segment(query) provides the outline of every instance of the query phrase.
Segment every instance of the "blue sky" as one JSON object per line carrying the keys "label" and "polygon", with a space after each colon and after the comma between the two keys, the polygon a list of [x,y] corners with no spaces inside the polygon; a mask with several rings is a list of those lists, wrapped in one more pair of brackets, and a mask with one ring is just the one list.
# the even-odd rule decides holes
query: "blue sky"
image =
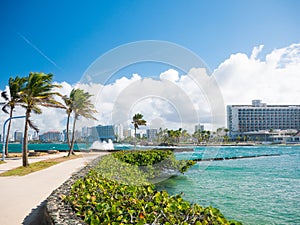
{"label": "blue sky", "polygon": [[[53,72],[55,81],[61,82],[76,83],[90,64],[97,58],[111,49],[126,43],[142,40],[161,40],[173,42],[189,49],[199,55],[213,71],[232,54],[240,52],[250,54],[254,46],[264,45],[263,51],[268,52],[300,41],[300,34],[299,30],[300,18],[299,14],[300,6],[300,1],[281,0],[247,1],[224,0],[218,1],[186,1],[172,0],[158,1],[154,0],[148,1],[143,0],[137,1],[122,0],[118,1],[13,1],[0,2],[0,25],[1,29],[0,42],[0,90],[4,89],[9,76],[26,75],[31,71],[42,71],[46,73]],[[148,73],[163,72],[152,69],[139,67],[138,71],[142,76]]]}
{"label": "blue sky", "polygon": [[[167,127],[173,129],[183,128],[192,131],[196,123],[204,124],[206,129],[212,129],[226,125],[225,106],[229,104],[250,104],[252,99],[260,99],[268,104],[299,104],[300,84],[300,34],[299,30],[300,20],[300,0],[226,0],[211,1],[199,0],[195,1],[173,0],[68,1],[40,1],[36,0],[20,1],[13,0],[0,2],[0,91],[4,90],[10,76],[27,76],[30,71],[50,73],[54,73],[54,80],[64,86],[59,90],[63,95],[68,94],[73,87],[81,88],[92,93],[93,102],[98,112],[95,116],[98,122],[82,120],[78,126],[120,124],[131,127],[131,117],[138,112],[142,113],[152,128]],[[197,65],[181,71],[176,63],[171,65],[154,62],[142,62],[141,56],[170,56],[170,60],[191,65],[189,55],[179,50],[172,55],[167,50],[165,42],[190,50],[203,60],[211,70],[213,76],[205,77]],[[64,130],[66,119],[65,110],[45,109],[42,115],[31,115],[42,132],[49,130]],[[128,51],[115,51],[136,42],[155,39],[155,43],[163,43],[162,48],[156,47],[152,52],[151,45],[146,44]],[[86,78],[108,75],[109,82],[102,86],[95,82],[91,85],[79,84],[84,74]],[[108,63],[104,60],[93,62],[103,55],[108,56],[107,52],[115,52]],[[0,128],[7,116],[0,110]],[[23,129],[22,122],[17,122],[12,130]],[[24,115],[23,109],[17,107],[15,115]],[[123,63],[124,59],[133,59],[137,64]],[[116,68],[122,68],[110,77],[109,72]],[[85,71],[91,71],[91,76],[86,76]],[[115,67],[107,68],[111,62]],[[58,118],[56,121],[49,118]],[[215,105],[217,110],[213,111]]]}

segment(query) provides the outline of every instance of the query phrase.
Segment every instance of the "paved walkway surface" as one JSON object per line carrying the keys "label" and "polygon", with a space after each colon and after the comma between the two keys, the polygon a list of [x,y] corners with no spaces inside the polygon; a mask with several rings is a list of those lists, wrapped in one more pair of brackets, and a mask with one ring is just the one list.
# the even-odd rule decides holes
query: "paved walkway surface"
{"label": "paved walkway surface", "polygon": [[[27,216],[35,209],[57,188],[75,172],[83,167],[94,158],[107,153],[88,153],[83,155],[83,157],[63,162],[43,170],[23,176],[0,177],[0,224],[4,225],[27,224],[24,221],[25,217]],[[22,165],[22,159],[8,159],[5,164],[0,164],[0,173],[12,168]],[[50,157],[58,157],[67,154],[63,153],[61,154],[50,155],[28,159],[30,163],[43,160]]]}

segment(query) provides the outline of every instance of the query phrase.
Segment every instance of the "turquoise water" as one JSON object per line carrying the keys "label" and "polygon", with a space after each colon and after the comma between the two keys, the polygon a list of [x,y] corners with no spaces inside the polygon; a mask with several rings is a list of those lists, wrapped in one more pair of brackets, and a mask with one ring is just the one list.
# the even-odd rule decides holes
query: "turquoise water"
{"label": "turquoise water", "polygon": [[[242,222],[246,225],[256,225],[263,224],[267,225],[276,224],[289,224],[291,225],[300,224],[300,146],[253,146],[249,147],[203,147],[195,148],[193,152],[176,153],[177,159],[217,158],[249,156],[258,156],[268,154],[281,154],[277,156],[218,161],[207,161],[199,162],[186,173],[182,175],[172,178],[161,183],[157,188],[166,189],[172,194],[184,193],[183,197],[191,202],[206,206],[211,205],[220,209],[223,214],[228,218],[237,220]],[[33,150],[68,150],[67,144],[52,144],[29,144],[28,149]],[[9,144],[9,152],[21,152],[21,144]],[[76,144],[75,149],[79,150],[88,149],[91,145],[83,144]],[[129,149],[133,146],[120,146],[114,146],[118,149]],[[0,149],[2,149],[2,144],[0,144]]]}
{"label": "turquoise water", "polygon": [[205,206],[211,205],[220,209],[223,214],[228,218],[240,221],[244,224],[254,225],[263,224],[269,225],[274,224],[300,224],[300,147],[266,146],[254,147],[228,147],[196,148],[195,152],[187,153],[178,153],[176,158],[211,158],[212,154],[218,157],[259,155],[270,154],[282,154],[279,156],[275,156],[232,160],[199,162],[186,173],[182,175],[172,178],[160,184],[159,188],[167,189],[172,194],[184,193],[184,198],[194,203],[198,203]]}
{"label": "turquoise water", "polygon": [[[58,143],[42,143],[40,144],[28,144],[28,149],[31,150],[35,150],[44,151],[53,150],[66,151],[69,149],[68,144]],[[9,153],[18,153],[22,152],[22,145],[20,144],[14,143],[10,143],[9,146]],[[79,150],[88,149],[91,145],[84,144],[80,143],[81,144],[75,144],[74,147],[75,150]],[[3,144],[0,144],[0,147],[2,153]]]}

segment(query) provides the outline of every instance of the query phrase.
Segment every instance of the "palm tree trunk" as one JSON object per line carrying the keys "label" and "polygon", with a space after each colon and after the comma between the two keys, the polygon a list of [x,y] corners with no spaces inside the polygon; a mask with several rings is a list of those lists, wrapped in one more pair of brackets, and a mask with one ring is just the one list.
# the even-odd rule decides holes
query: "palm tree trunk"
{"label": "palm tree trunk", "polygon": [[27,109],[26,114],[25,122],[24,135],[23,140],[22,155],[22,159],[23,167],[27,167],[29,166],[28,157],[28,153],[27,155],[28,149],[28,145],[27,147],[28,139],[28,122],[30,115],[29,111]]}
{"label": "palm tree trunk", "polygon": [[137,139],[136,134],[136,129],[138,128],[135,127],[134,140],[134,150],[136,150]]}
{"label": "palm tree trunk", "polygon": [[67,142],[70,149],[71,146],[69,136],[69,126],[70,114],[68,113],[67,121],[67,125],[66,129],[67,129],[66,133],[67,137]]}
{"label": "palm tree trunk", "polygon": [[[9,135],[10,134],[11,124],[12,120],[10,120],[8,125],[6,137],[5,148],[5,154],[7,157],[9,153],[8,152]],[[13,110],[15,108],[11,108],[10,111],[10,118],[12,118]]]}
{"label": "palm tree trunk", "polygon": [[74,116],[73,127],[72,136],[70,149],[68,155],[69,156],[72,154],[74,154],[73,147],[74,147],[75,137],[75,131],[76,119],[76,115]]}

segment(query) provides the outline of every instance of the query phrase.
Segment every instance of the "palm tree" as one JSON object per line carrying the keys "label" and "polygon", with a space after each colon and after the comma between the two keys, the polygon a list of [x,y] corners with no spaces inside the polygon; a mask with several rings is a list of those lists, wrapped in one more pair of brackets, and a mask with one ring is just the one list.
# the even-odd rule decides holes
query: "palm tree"
{"label": "palm tree", "polygon": [[183,137],[183,142],[187,142],[188,138],[190,138],[190,135],[187,130],[183,130],[181,134],[182,139]]}
{"label": "palm tree", "polygon": [[146,122],[143,118],[143,115],[139,113],[138,113],[134,115],[133,118],[132,124],[134,125],[135,133],[135,138],[136,136],[136,130],[139,129],[139,126],[146,126]]}
{"label": "palm tree", "polygon": [[68,156],[69,156],[74,153],[74,149],[73,151],[75,139],[75,130],[76,122],[79,118],[79,116],[86,117],[84,118],[90,119],[97,120],[92,114],[98,112],[94,109],[94,105],[91,102],[90,98],[92,95],[87,92],[83,92],[85,91],[81,89],[73,89],[70,94],[70,97],[65,99],[68,99],[67,102],[64,100],[68,108],[67,112],[68,116],[67,125],[67,139],[69,135],[69,119],[72,112],[74,116],[71,141]]}
{"label": "palm tree", "polygon": [[[62,97],[63,101],[64,100],[66,112],[67,114],[67,118],[66,133],[66,137],[69,148],[71,147],[71,145],[69,135],[69,126],[71,114],[73,110],[72,107],[72,102],[71,98],[65,95],[65,96]],[[74,90],[74,89],[70,92],[72,93]]]}
{"label": "palm tree", "polygon": [[[6,102],[5,102],[3,108],[2,106],[2,111],[3,111],[8,114],[9,114],[9,118],[12,118],[14,109],[18,103],[19,99],[19,94],[18,94],[24,87],[24,83],[25,85],[26,78],[21,78],[17,76],[17,77],[14,78],[12,77],[11,76],[8,82],[9,90],[9,95],[6,90],[1,93],[1,97],[4,98]],[[8,156],[8,147],[9,137],[11,126],[11,124],[12,120],[9,120],[5,145],[5,155]],[[7,109],[7,108],[9,108],[9,113]]]}
{"label": "palm tree", "polygon": [[28,128],[30,127],[38,132],[40,130],[33,123],[30,119],[31,113],[41,114],[43,112],[39,106],[50,107],[56,107],[62,108],[62,105],[54,99],[55,94],[60,96],[60,94],[51,90],[56,87],[62,87],[59,85],[54,85],[52,82],[53,76],[54,75],[50,74],[31,72],[27,78],[26,77],[26,82],[24,88],[19,92],[20,98],[20,102],[21,106],[25,108],[26,111],[25,116],[25,123],[23,143],[22,160],[23,166],[25,167],[29,166],[27,153],[28,151]]}

